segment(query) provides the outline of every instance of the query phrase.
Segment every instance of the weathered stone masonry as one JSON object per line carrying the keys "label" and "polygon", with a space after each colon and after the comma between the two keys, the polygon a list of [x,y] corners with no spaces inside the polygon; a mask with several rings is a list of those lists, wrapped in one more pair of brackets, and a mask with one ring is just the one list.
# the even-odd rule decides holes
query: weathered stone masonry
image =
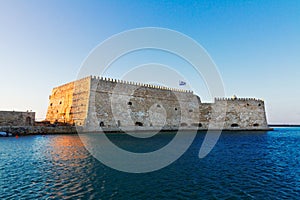
{"label": "weathered stone masonry", "polygon": [[[62,122],[84,126],[94,127],[96,131],[98,127],[111,128],[141,127],[146,128],[156,128],[175,129],[179,127],[207,129],[210,123],[210,128],[221,128],[224,123],[224,129],[245,129],[249,130],[262,129],[268,129],[265,111],[264,101],[251,98],[216,98],[214,103],[202,103],[199,97],[194,95],[192,91],[188,91],[151,85],[90,76],[58,87],[54,88],[49,98],[49,103],[46,120],[52,123],[57,122]],[[221,111],[226,107],[226,113]]]}
{"label": "weathered stone masonry", "polygon": [[35,112],[31,112],[27,111],[28,112],[7,111],[0,111],[0,126],[33,126],[35,122]]}

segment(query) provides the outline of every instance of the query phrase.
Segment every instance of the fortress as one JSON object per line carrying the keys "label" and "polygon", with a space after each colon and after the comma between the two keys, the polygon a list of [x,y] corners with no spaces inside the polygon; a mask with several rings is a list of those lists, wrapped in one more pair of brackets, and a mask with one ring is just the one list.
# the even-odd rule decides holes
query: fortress
{"label": "fortress", "polygon": [[205,130],[209,128],[215,129],[234,130],[269,130],[266,117],[264,101],[252,98],[215,98],[214,103],[202,103],[200,98],[191,91],[177,89],[145,84],[124,81],[100,77],[90,76],[73,82],[68,83],[53,89],[49,99],[49,103],[46,118],[50,123],[63,123],[72,124],[82,127],[88,127],[92,131],[97,131],[100,127],[104,130],[119,130],[123,129],[138,130],[175,130],[179,128]]}

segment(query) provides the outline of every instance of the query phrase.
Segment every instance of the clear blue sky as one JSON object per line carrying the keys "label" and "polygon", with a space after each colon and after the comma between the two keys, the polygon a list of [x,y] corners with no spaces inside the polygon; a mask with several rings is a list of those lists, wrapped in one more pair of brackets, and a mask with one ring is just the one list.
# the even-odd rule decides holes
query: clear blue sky
{"label": "clear blue sky", "polygon": [[300,92],[300,1],[196,1],[73,1],[69,0],[31,1],[0,0],[0,58],[1,76],[0,81],[1,87],[0,110],[32,110],[37,112],[37,118],[42,119],[45,115],[48,103],[48,97],[53,87],[76,79],[81,64],[92,49],[101,42],[114,34],[130,29],[142,27],[162,27],[171,29],[184,33],[199,42],[208,52],[217,65],[223,79],[227,96],[253,97],[265,99],[269,123],[300,123]]}

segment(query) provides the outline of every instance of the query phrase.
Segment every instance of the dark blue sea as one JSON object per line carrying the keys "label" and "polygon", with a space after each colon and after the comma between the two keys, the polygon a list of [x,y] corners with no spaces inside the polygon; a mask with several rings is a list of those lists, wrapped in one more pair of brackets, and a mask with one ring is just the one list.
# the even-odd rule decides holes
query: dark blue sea
{"label": "dark blue sea", "polygon": [[[77,135],[62,135],[30,136],[15,138],[0,138],[0,199],[300,199],[300,128],[275,128],[274,131],[262,132],[223,132],[218,142],[212,151],[204,159],[199,159],[198,155],[205,133],[198,133],[193,143],[183,156],[169,166],[157,171],[141,174],[133,174],[117,171],[106,166],[90,155]],[[139,151],[142,145],[138,145],[136,140],[131,140],[124,135],[111,135],[112,140],[117,144],[126,148]],[[165,144],[175,136],[171,134],[161,134],[152,141],[158,147]]]}

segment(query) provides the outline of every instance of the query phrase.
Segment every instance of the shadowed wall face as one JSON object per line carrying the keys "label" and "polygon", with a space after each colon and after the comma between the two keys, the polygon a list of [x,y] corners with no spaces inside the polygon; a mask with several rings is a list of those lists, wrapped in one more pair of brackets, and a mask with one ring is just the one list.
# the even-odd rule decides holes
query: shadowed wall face
{"label": "shadowed wall face", "polygon": [[33,126],[35,121],[35,112],[24,112],[6,111],[0,111],[0,126]]}
{"label": "shadowed wall face", "polygon": [[91,95],[89,110],[89,113],[96,113],[95,117],[89,116],[92,121],[98,121],[102,127],[128,127],[132,126],[153,127],[170,127],[174,128],[179,127],[181,123],[193,124],[198,122],[199,114],[198,110],[200,101],[190,92],[181,92],[168,89],[160,89],[153,86],[147,86],[132,84],[112,82],[101,80],[92,80]]}
{"label": "shadowed wall face", "polygon": [[225,101],[226,103],[226,112],[224,128],[229,129],[264,129],[268,128],[267,120],[266,119],[265,106],[263,101],[261,100],[254,99],[236,98],[237,99],[216,100],[214,104],[216,107],[221,106]]}

